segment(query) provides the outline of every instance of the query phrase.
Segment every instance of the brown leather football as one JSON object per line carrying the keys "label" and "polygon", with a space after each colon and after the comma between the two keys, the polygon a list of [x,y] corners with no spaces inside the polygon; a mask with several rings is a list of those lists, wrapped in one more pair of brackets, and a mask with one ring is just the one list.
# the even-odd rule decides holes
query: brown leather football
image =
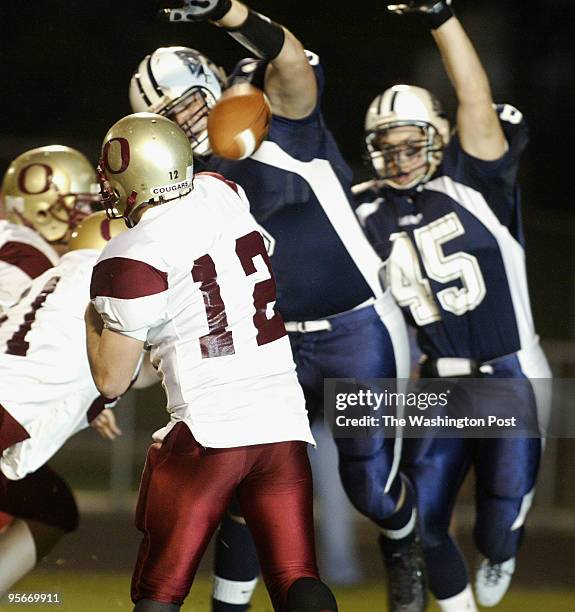
{"label": "brown leather football", "polygon": [[243,159],[255,152],[265,138],[267,134],[271,117],[271,110],[270,105],[263,91],[247,83],[239,83],[226,90],[208,115],[208,135],[213,153],[224,158],[236,160]]}

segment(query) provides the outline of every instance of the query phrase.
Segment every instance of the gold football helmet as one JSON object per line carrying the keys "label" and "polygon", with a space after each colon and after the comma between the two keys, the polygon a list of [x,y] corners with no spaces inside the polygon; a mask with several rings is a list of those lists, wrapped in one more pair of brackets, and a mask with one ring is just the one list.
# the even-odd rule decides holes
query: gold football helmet
{"label": "gold football helmet", "polygon": [[120,219],[109,219],[105,211],[99,211],[88,216],[72,231],[69,242],[68,251],[83,249],[88,249],[103,250],[107,242],[116,236],[128,229],[125,223]]}
{"label": "gold football helmet", "polygon": [[86,216],[101,206],[95,171],[86,157],[78,151],[67,146],[51,145],[30,150],[22,154],[12,161],[3,179],[2,190],[4,194],[6,217],[11,222],[28,226],[36,230],[49,242],[66,242],[70,231]]}
{"label": "gold football helmet", "polygon": [[110,218],[124,218],[130,227],[135,224],[134,213],[145,204],[160,204],[187,194],[192,189],[193,169],[193,156],[190,143],[183,130],[171,120],[153,113],[142,112],[126,116],[113,125],[104,138],[98,171],[104,206]]}

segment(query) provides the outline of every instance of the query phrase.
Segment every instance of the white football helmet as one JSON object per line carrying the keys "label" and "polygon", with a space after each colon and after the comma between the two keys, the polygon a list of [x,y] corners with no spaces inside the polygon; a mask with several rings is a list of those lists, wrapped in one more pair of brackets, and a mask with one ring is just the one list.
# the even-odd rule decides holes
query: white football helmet
{"label": "white football helmet", "polygon": [[146,111],[163,115],[176,122],[184,130],[190,141],[195,155],[204,156],[211,154],[207,131],[207,115],[221,95],[225,79],[224,72],[206,57],[194,49],[176,46],[159,48],[144,58],[131,80],[129,94],[131,107],[134,112]]}
{"label": "white football helmet", "polygon": [[[427,90],[416,86],[404,85],[395,85],[377,96],[369,106],[365,119],[365,140],[369,156],[374,170],[384,183],[396,189],[405,190],[412,189],[429,180],[442,160],[443,150],[450,138],[450,125],[437,98]],[[391,129],[413,127],[420,129],[403,142],[390,144],[386,142]],[[406,173],[402,168],[400,159],[409,159],[421,155],[421,164],[414,170],[412,166],[408,173],[414,176],[407,182],[400,180]]]}
{"label": "white football helmet", "polygon": [[57,145],[50,145],[33,149],[21,154],[12,161],[3,179],[2,189],[4,196],[7,219],[13,223],[25,225],[34,229],[49,242],[67,242],[70,232],[79,222],[93,211],[102,208],[94,167],[82,153],[70,147]]}
{"label": "white football helmet", "polygon": [[193,176],[193,155],[191,145],[182,129],[174,122],[160,115],[144,112],[129,115],[121,119],[110,128],[103,141],[101,158],[98,170],[103,205],[109,218],[124,218],[130,227],[134,225],[134,213],[142,206],[149,203],[161,204],[189,193],[192,188]]}

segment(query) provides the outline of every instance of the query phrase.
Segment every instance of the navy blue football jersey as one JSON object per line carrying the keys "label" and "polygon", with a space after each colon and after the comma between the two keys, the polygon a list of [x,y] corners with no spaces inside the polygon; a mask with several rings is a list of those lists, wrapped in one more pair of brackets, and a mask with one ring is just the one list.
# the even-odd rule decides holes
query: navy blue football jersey
{"label": "navy blue football jersey", "polygon": [[[319,319],[346,311],[382,293],[378,278],[381,261],[363,233],[353,211],[352,171],[342,157],[334,139],[325,125],[320,108],[320,101],[324,78],[317,56],[308,52],[310,62],[314,68],[320,93],[316,107],[308,117],[297,121],[273,115],[268,136],[257,151],[247,160],[233,161],[212,157],[208,163],[208,169],[222,174],[243,187],[250,201],[252,214],[272,238],[271,261],[277,284],[277,306],[285,320],[302,321]],[[261,79],[265,67],[259,60],[247,61],[243,60],[233,75],[235,79],[254,80]]]}
{"label": "navy blue football jersey", "polygon": [[508,143],[508,150],[499,160],[483,161],[466,154],[455,134],[445,149],[441,166],[421,190],[406,195],[386,187],[378,180],[370,181],[354,188],[358,215],[371,242],[385,262],[381,280],[389,287],[410,323],[418,328],[418,340],[423,351],[431,357],[468,357],[483,361],[515,352],[532,344],[535,338],[527,286],[523,237],[520,214],[520,199],[516,180],[519,158],[527,143],[527,129],[521,113],[509,105],[498,106],[498,112]]}

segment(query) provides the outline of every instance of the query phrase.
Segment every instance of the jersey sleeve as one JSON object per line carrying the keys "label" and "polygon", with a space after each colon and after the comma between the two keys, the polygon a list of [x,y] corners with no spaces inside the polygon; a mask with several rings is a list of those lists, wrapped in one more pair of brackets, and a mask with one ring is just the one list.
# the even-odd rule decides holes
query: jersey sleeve
{"label": "jersey sleeve", "polygon": [[462,148],[456,134],[446,149],[447,165],[450,166],[456,180],[461,180],[482,193],[501,223],[509,227],[514,234],[520,232],[519,225],[519,191],[517,185],[517,177],[520,159],[528,143],[528,131],[527,124],[521,112],[509,104],[495,105],[507,143],[507,151],[498,159],[489,161],[478,159],[465,152]]}
{"label": "jersey sleeve", "polygon": [[305,52],[309,62],[313,69],[315,74],[318,87],[318,107],[323,95],[325,83],[325,76],[323,68],[320,62],[319,56],[315,53],[306,49]]}
{"label": "jersey sleeve", "polygon": [[120,257],[113,257],[98,262],[93,270],[90,290],[92,302],[103,320],[105,327],[141,341],[146,341],[149,329],[158,326],[167,318],[168,298],[168,274],[145,262],[133,259]]}
{"label": "jersey sleeve", "polygon": [[49,259],[47,255],[33,245],[18,241],[6,241],[0,248],[0,306],[9,307],[16,303],[22,294],[29,286],[31,281],[53,266],[53,261]]}
{"label": "jersey sleeve", "polygon": [[57,262],[52,260],[43,252],[34,246],[23,242],[15,241],[8,241],[3,244],[0,249],[0,261],[11,265],[19,269],[31,279],[36,278],[49,269]]}
{"label": "jersey sleeve", "polygon": [[474,171],[478,178],[505,180],[511,187],[515,181],[518,165],[522,154],[526,147],[528,140],[528,131],[526,122],[521,112],[512,106],[505,104],[496,106],[497,113],[508,145],[507,151],[499,159],[488,161],[477,159],[461,150],[462,155],[467,158],[466,165]]}
{"label": "jersey sleeve", "polygon": [[[265,73],[267,68],[268,62],[262,59],[247,58],[240,61],[235,67],[228,80],[228,86],[247,81],[253,85],[263,90],[265,81]],[[305,50],[306,56],[314,71],[318,87],[318,93],[317,102],[315,107],[308,117],[301,120],[292,120],[295,121],[305,121],[319,111],[324,88],[325,80],[324,72],[318,55],[311,51]]]}

